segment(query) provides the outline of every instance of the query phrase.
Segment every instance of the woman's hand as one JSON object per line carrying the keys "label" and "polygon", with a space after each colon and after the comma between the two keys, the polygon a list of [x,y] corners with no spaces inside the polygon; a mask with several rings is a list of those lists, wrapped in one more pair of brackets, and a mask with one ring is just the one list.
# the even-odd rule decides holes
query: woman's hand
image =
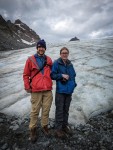
{"label": "woman's hand", "polygon": [[69,80],[67,79],[69,79],[69,75],[66,74],[62,74],[63,79]]}

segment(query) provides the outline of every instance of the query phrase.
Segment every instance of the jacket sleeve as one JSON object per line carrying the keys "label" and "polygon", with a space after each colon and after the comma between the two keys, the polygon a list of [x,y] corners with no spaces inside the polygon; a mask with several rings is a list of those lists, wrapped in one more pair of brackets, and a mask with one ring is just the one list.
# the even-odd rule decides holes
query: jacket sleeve
{"label": "jacket sleeve", "polygon": [[75,88],[77,86],[76,79],[75,81],[76,73],[76,72],[73,66],[72,64],[72,66],[73,74],[71,78],[72,79],[73,79],[75,83]]}
{"label": "jacket sleeve", "polygon": [[72,64],[73,76],[74,79],[76,77],[76,73],[74,68]]}
{"label": "jacket sleeve", "polygon": [[31,75],[31,70],[30,72],[31,68],[30,70],[31,66],[31,64],[29,59],[27,59],[24,69],[23,76],[24,86],[25,90],[31,89],[30,88],[30,84],[29,79]]}
{"label": "jacket sleeve", "polygon": [[52,60],[48,55],[47,57],[47,65],[49,65],[51,70],[52,67],[52,63],[53,65]]}
{"label": "jacket sleeve", "polygon": [[53,64],[51,74],[50,74],[52,79],[55,80],[59,80],[63,79],[63,78],[61,73],[59,73],[58,66],[58,64],[56,60]]}

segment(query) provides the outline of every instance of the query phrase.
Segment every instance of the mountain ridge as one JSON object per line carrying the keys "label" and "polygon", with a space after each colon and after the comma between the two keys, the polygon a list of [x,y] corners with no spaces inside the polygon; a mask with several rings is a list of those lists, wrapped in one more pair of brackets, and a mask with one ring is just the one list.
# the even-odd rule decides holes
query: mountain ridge
{"label": "mountain ridge", "polygon": [[21,49],[24,48],[35,46],[38,40],[40,40],[39,34],[38,36],[37,33],[30,28],[24,23],[20,20],[18,19],[14,21],[16,22],[12,23],[10,20],[6,21],[0,14],[0,50],[4,51],[5,50]]}
{"label": "mountain ridge", "polygon": [[70,41],[79,41],[81,39],[78,39],[75,35],[75,37],[70,39]]}

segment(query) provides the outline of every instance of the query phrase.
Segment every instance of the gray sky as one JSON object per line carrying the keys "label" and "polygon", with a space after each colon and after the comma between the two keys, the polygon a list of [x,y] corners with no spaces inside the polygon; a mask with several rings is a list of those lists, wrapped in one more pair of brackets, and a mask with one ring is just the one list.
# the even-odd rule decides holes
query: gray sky
{"label": "gray sky", "polygon": [[16,19],[19,19],[26,24],[36,32],[40,37],[44,39],[48,42],[50,43],[55,42],[65,42],[76,36],[80,39],[100,38],[102,37],[109,36],[113,35],[113,0],[0,0],[0,13],[5,19],[6,20],[10,19],[13,23]]}

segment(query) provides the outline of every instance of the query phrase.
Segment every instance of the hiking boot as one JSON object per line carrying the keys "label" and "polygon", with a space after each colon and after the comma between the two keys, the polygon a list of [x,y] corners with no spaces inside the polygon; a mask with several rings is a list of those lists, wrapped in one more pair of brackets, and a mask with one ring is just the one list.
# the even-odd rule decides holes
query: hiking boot
{"label": "hiking boot", "polygon": [[65,138],[66,137],[65,133],[61,130],[57,130],[56,132],[56,136],[59,138]]}
{"label": "hiking boot", "polygon": [[35,143],[37,140],[37,128],[35,127],[36,128],[32,128],[30,131],[30,139],[32,143]]}
{"label": "hiking boot", "polygon": [[46,126],[43,126],[42,128],[42,132],[47,136],[51,135],[49,134],[49,130],[47,124]]}
{"label": "hiking boot", "polygon": [[67,134],[71,136],[72,135],[72,131],[70,127],[67,125],[65,125],[65,127],[64,125],[62,130]]}

